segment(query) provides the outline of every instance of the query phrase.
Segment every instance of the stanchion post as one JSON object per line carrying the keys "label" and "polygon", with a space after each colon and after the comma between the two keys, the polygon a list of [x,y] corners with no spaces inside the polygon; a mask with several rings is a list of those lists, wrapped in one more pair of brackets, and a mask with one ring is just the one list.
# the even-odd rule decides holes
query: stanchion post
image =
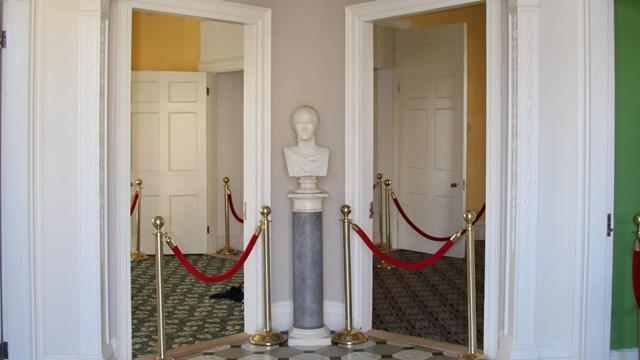
{"label": "stanchion post", "polygon": [[271,208],[268,206],[262,206],[260,211],[262,216],[263,216],[262,221],[264,241],[264,249],[263,251],[264,257],[264,319],[265,327],[263,331],[257,333],[250,338],[250,343],[256,345],[269,346],[278,345],[286,341],[286,337],[278,332],[273,332],[271,328],[271,306],[270,283],[270,230],[268,217],[271,212]]}
{"label": "stanchion post", "polygon": [[224,200],[225,222],[225,244],[223,248],[218,249],[216,253],[220,255],[235,255],[238,251],[234,248],[230,246],[230,234],[229,213],[229,209],[230,203],[229,205],[228,197],[230,193],[229,178],[224,176],[223,180],[224,184]]}
{"label": "stanchion post", "polygon": [[138,195],[136,206],[137,206],[136,211],[136,247],[135,251],[131,255],[131,260],[143,260],[147,258],[147,255],[140,250],[141,232],[141,217],[142,195],[142,183],[143,183],[141,179],[137,179],[135,183],[136,183],[136,192]]}
{"label": "stanchion post", "polygon": [[379,241],[375,246],[382,251],[386,251],[386,247],[385,238],[383,230],[383,181],[382,182],[383,174],[378,172],[377,177],[377,181],[376,185],[378,188],[377,198],[378,200],[378,228],[380,237]]}
{"label": "stanchion post", "polygon": [[367,341],[368,337],[363,333],[352,328],[352,316],[351,281],[350,247],[350,231],[351,221],[348,216],[351,212],[351,208],[348,204],[341,207],[341,212],[343,215],[343,234],[344,256],[344,281],[345,303],[345,329],[332,335],[332,341],[339,344],[352,345],[363,343]]}
{"label": "stanchion post", "polygon": [[[392,191],[390,187],[392,183],[390,179],[384,180],[385,192],[385,220],[386,234],[385,238],[386,242],[386,254],[390,256],[391,249],[392,247],[391,242],[390,209],[391,193]],[[385,261],[381,261],[377,266],[378,268],[385,269],[391,269],[395,267]]]}
{"label": "stanchion post", "polygon": [[[634,215],[633,220],[634,223],[637,227],[636,233],[636,237],[633,244],[633,248],[634,252],[639,251],[640,251],[640,213]],[[640,308],[638,311],[638,342],[640,348]],[[638,360],[640,360],[640,350],[638,353]]]}
{"label": "stanchion post", "polygon": [[161,216],[155,216],[152,221],[152,224],[155,229],[156,243],[156,283],[157,305],[157,317],[158,339],[158,356],[155,360],[174,360],[174,358],[165,356],[166,349],[164,325],[165,325],[164,316],[164,302],[163,279],[163,234],[161,230],[165,222]]}
{"label": "stanchion post", "polygon": [[474,227],[473,222],[476,217],[476,213],[473,211],[466,211],[463,217],[466,224],[467,242],[466,246],[467,268],[468,322],[468,338],[469,342],[468,347],[468,354],[463,354],[458,357],[459,360],[484,360],[488,358],[480,354],[477,354],[477,348],[476,313],[475,273],[475,244]]}

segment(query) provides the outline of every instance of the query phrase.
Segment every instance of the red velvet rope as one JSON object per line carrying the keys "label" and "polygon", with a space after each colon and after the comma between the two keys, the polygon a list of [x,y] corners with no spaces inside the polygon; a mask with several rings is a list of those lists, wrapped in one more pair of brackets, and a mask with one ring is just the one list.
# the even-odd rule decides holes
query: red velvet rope
{"label": "red velvet rope", "polygon": [[236,263],[226,272],[220,275],[214,276],[208,276],[201,273],[196,269],[193,266],[186,258],[181,251],[178,246],[173,247],[172,250],[183,266],[195,277],[199,280],[206,283],[215,283],[225,281],[234,275],[243,265],[253,249],[259,234],[254,234],[246,248]]}
{"label": "red velvet rope", "polygon": [[356,230],[357,233],[370,250],[378,257],[384,261],[396,267],[408,270],[419,270],[431,265],[437,261],[454,245],[453,241],[449,240],[442,245],[438,251],[427,259],[417,263],[408,263],[397,260],[385,254],[377,248],[362,229],[358,227]]}
{"label": "red velvet rope", "polygon": [[[414,224],[409,217],[408,217],[397,199],[397,197],[393,196],[393,201],[397,208],[399,212],[404,219],[411,227],[413,229],[417,232],[422,236],[428,239],[435,241],[446,241],[450,239],[450,237],[439,237],[433,236],[423,231]],[[474,226],[477,222],[483,215],[485,211],[485,205],[484,203],[478,212],[474,221],[472,222]],[[467,233],[465,228],[462,233],[463,234]]]}
{"label": "red velvet rope", "polygon": [[139,193],[137,192],[136,192],[132,201],[132,203],[130,209],[130,216],[133,215],[139,197]]}
{"label": "red velvet rope", "polygon": [[638,308],[640,308],[640,251],[634,250],[633,255],[632,269],[633,275],[632,273],[633,289],[634,293],[636,302]]}
{"label": "red velvet rope", "polygon": [[233,203],[232,196],[230,192],[227,195],[230,209],[232,213],[236,220],[240,223],[244,223],[244,220],[240,217],[239,217],[234,208]]}

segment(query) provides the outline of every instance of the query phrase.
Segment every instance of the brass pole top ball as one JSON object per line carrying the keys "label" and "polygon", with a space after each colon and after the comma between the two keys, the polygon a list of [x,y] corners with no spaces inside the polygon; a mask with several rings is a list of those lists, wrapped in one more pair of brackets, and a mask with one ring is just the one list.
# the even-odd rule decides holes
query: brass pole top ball
{"label": "brass pole top ball", "polygon": [[634,215],[633,220],[636,225],[640,227],[640,213]]}
{"label": "brass pole top ball", "polygon": [[143,181],[141,179],[137,179],[136,181],[136,185],[140,186],[141,184],[142,186]]}
{"label": "brass pole top ball", "polygon": [[229,183],[229,178],[228,177],[224,177],[223,180],[224,183],[227,184]]}
{"label": "brass pole top ball", "polygon": [[152,223],[153,227],[157,230],[159,230],[164,226],[165,222],[164,218],[160,216],[156,216],[152,219]]}
{"label": "brass pole top ball", "polygon": [[382,173],[378,173],[377,175],[377,179],[380,181],[382,180],[383,176],[383,174]]}
{"label": "brass pole top ball", "polygon": [[469,224],[473,223],[476,217],[476,213],[473,211],[468,211],[464,213],[463,218],[466,223]]}
{"label": "brass pole top ball", "polygon": [[269,216],[271,212],[271,208],[269,206],[265,205],[260,208],[260,212],[263,217],[267,217]]}
{"label": "brass pole top ball", "polygon": [[390,179],[386,179],[385,181],[384,179],[384,183],[385,187],[389,187],[391,185],[392,181]]}
{"label": "brass pole top ball", "polygon": [[346,204],[341,207],[341,212],[345,217],[349,215],[351,212],[352,211],[350,206]]}

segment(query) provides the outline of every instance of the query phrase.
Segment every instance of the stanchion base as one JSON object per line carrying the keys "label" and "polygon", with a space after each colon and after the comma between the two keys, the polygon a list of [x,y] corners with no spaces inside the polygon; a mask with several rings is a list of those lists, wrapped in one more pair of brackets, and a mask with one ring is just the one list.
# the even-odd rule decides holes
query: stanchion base
{"label": "stanchion base", "polygon": [[479,354],[474,354],[468,353],[470,354],[465,354],[458,356],[457,360],[487,360],[488,358],[483,355]]}
{"label": "stanchion base", "polygon": [[225,244],[225,246],[217,250],[216,253],[220,255],[236,255],[238,252],[239,251],[230,246],[226,246]]}
{"label": "stanchion base", "polygon": [[284,343],[287,339],[285,336],[277,332],[274,332],[266,330],[257,333],[249,339],[250,343],[254,345],[270,346],[277,345]]}
{"label": "stanchion base", "polygon": [[344,330],[334,334],[332,337],[332,341],[339,344],[348,345],[354,345],[363,343],[367,341],[368,339],[367,335],[357,330]]}
{"label": "stanchion base", "polygon": [[156,360],[175,360],[175,358],[171,357],[166,357],[168,356],[163,357],[159,357],[161,356],[159,354],[156,358]]}
{"label": "stanchion base", "polygon": [[144,253],[139,251],[135,251],[131,253],[131,260],[135,261],[140,260],[144,260],[148,258],[148,256]]}
{"label": "stanchion base", "polygon": [[377,266],[378,268],[383,269],[391,269],[395,268],[394,266],[384,261],[381,261]]}

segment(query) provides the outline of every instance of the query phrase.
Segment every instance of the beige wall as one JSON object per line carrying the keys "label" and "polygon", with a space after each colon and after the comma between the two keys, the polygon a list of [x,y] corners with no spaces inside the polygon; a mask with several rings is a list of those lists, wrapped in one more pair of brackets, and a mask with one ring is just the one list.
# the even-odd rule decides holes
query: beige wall
{"label": "beige wall", "polygon": [[320,114],[320,125],[316,135],[316,142],[331,149],[328,176],[319,180],[318,185],[331,195],[324,202],[323,232],[324,236],[324,293],[325,301],[343,302],[342,280],[343,276],[342,265],[340,209],[344,201],[344,79],[345,37],[344,32],[345,6],[363,2],[356,0],[233,0],[235,2],[271,8],[272,12],[272,195],[272,254],[278,260],[272,262],[273,279],[280,279],[272,282],[272,302],[287,301],[293,299],[292,280],[292,229],[291,203],[287,196],[288,192],[297,189],[297,181],[288,177],[282,148],[296,143],[296,135],[290,124],[290,116],[295,108],[304,104],[314,106]]}

